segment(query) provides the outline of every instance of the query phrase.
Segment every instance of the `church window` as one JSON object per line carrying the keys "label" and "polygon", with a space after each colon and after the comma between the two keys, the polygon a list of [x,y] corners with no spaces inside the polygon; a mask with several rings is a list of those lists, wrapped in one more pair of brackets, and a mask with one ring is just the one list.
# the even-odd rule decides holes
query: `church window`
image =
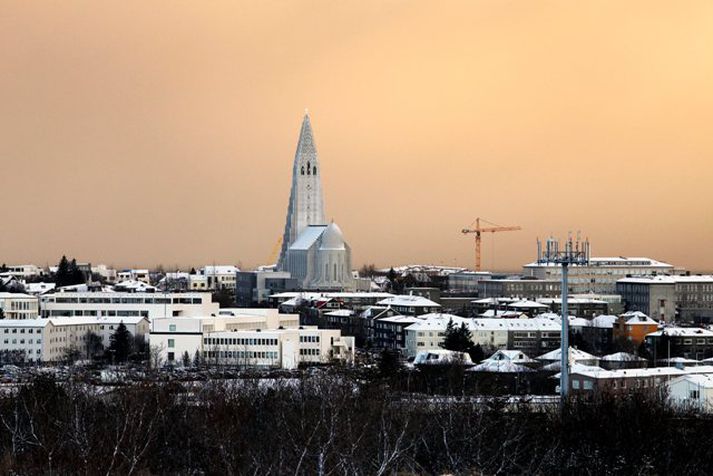
{"label": "church window", "polygon": [[317,170],[316,166],[313,166],[313,175],[317,175]]}
{"label": "church window", "polygon": [[334,269],[334,276],[333,280],[336,281],[337,281],[337,265],[335,262],[333,267]]}
{"label": "church window", "polygon": [[310,175],[311,169],[310,163],[308,160],[307,165],[307,175]]}
{"label": "church window", "polygon": [[304,175],[305,174],[305,170],[303,165],[301,168],[301,175]]}

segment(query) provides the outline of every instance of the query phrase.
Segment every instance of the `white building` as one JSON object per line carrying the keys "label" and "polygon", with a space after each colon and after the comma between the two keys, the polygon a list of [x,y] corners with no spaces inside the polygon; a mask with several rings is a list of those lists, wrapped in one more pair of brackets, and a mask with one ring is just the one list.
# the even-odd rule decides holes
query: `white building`
{"label": "white building", "polygon": [[179,364],[185,352],[193,359],[197,351],[208,364],[246,367],[279,368],[292,369],[303,363],[326,363],[336,360],[349,363],[353,362],[354,338],[342,336],[340,331],[299,326],[299,316],[273,313],[260,314],[257,310],[247,310],[249,314],[239,315],[244,310],[235,310],[235,315],[196,319],[178,318],[158,319],[152,322],[151,347],[158,350],[162,363]]}
{"label": "white building", "polygon": [[58,292],[53,294],[47,294],[40,297],[41,316],[46,318],[87,316],[102,317],[145,317],[150,320],[166,317],[183,317],[208,316],[219,313],[219,303],[213,303],[210,294],[204,293],[153,293],[109,292]]}
{"label": "white building", "polygon": [[115,269],[111,268],[104,264],[100,264],[95,266],[91,266],[91,272],[100,276],[108,282],[111,283],[116,282],[117,278],[117,272]]}
{"label": "white building", "polygon": [[377,305],[391,308],[397,313],[405,315],[420,315],[434,313],[438,312],[441,308],[440,304],[422,296],[414,295],[399,295],[388,297],[376,303]]}
{"label": "white building", "polygon": [[141,281],[150,284],[150,274],[148,269],[125,269],[116,273],[116,281]]}
{"label": "white building", "polygon": [[[673,274],[676,270],[672,265],[644,257],[591,257],[589,265],[569,265],[569,285],[571,293],[594,293],[617,294],[616,284],[617,281],[628,276],[648,276],[658,274]],[[545,280],[561,280],[561,265],[552,263],[540,263],[534,262],[523,266],[523,275]]]}
{"label": "white building", "polygon": [[73,348],[85,353],[88,342],[87,336],[90,332],[102,336],[102,342],[105,348],[109,346],[110,342],[109,337],[120,324],[124,322],[128,330],[134,335],[147,333],[149,329],[148,321],[144,318],[70,318],[48,319],[37,318],[22,320],[0,320],[0,337],[2,344],[0,348],[0,357],[4,361],[11,359],[16,361],[33,362],[41,362],[60,361],[64,360],[68,350]]}
{"label": "white building", "polygon": [[12,293],[1,292],[0,295],[0,308],[3,319],[32,319],[37,318],[39,313],[38,297],[26,294]]}
{"label": "white building", "polygon": [[0,272],[0,276],[12,276],[20,280],[25,280],[31,278],[39,277],[45,274],[45,270],[42,268],[32,264],[26,264],[24,265],[15,265],[7,266],[7,270]]}
{"label": "white building", "polygon": [[[236,266],[230,265],[210,265],[202,267],[198,271],[198,275],[195,280],[192,278],[190,279],[191,289],[228,290],[234,291],[236,286],[236,280],[237,274],[240,270]],[[205,282],[205,288],[200,287]],[[203,277],[206,279],[199,279]]]}
{"label": "white building", "polygon": [[713,374],[687,374],[671,379],[668,384],[669,393],[668,391],[669,400],[673,405],[685,408],[709,412],[713,411]]}

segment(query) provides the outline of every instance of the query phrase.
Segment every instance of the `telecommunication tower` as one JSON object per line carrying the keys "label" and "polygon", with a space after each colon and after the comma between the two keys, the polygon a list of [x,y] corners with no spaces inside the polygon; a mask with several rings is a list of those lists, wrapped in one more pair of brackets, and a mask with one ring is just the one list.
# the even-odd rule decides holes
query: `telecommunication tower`
{"label": "telecommunication tower", "polygon": [[570,265],[588,265],[590,258],[590,245],[588,240],[580,241],[579,234],[575,240],[570,234],[562,248],[558,239],[550,237],[546,240],[544,248],[541,241],[537,239],[538,250],[537,263],[557,265],[562,267],[561,280],[561,362],[560,385],[560,394],[562,401],[566,400],[569,392],[569,345],[568,294],[568,270]]}

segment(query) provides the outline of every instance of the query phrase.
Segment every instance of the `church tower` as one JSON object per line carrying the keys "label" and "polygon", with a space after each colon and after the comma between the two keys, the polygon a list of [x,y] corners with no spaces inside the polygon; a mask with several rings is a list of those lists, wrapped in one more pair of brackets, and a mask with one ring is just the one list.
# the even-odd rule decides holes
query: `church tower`
{"label": "church tower", "polygon": [[305,113],[302,124],[294,160],[292,182],[281,252],[278,264],[278,269],[284,269],[285,253],[301,232],[311,225],[326,225],[321,184],[321,169],[319,163],[310,120],[309,114]]}

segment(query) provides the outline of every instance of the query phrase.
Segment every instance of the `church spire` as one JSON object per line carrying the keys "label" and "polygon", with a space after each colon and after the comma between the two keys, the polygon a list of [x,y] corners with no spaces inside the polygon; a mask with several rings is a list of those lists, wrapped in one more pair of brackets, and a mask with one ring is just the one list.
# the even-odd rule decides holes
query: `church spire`
{"label": "church spire", "polygon": [[321,184],[321,172],[309,114],[307,109],[303,118],[293,165],[293,173],[291,190],[287,213],[283,242],[278,268],[282,269],[285,252],[303,230],[309,225],[325,225],[324,208]]}

